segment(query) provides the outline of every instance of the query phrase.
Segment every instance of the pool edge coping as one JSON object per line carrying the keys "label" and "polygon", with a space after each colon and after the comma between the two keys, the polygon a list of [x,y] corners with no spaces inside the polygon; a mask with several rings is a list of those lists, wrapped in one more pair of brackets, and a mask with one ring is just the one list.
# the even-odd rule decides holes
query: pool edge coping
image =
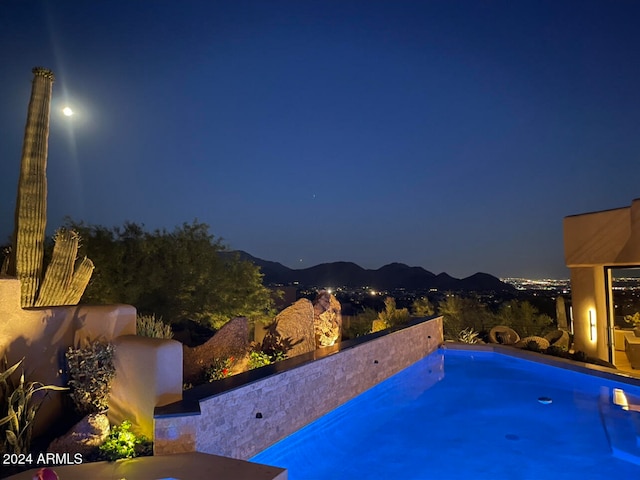
{"label": "pool edge coping", "polygon": [[271,376],[282,374],[314,362],[378,339],[441,317],[441,315],[430,315],[411,319],[405,324],[397,326],[351,339],[345,340],[328,347],[319,348],[309,352],[282,360],[265,366],[243,372],[212,382],[201,384],[184,391],[182,399],[160,406],[155,406],[153,417],[157,419],[187,416],[197,416],[201,414],[200,402],[216,397],[265,379]]}
{"label": "pool edge coping", "polygon": [[443,350],[476,351],[491,352],[544,364],[551,366],[586,374],[618,382],[640,387],[640,373],[636,376],[620,370],[593,364],[571,360],[509,346],[496,344],[469,344],[454,342],[445,342],[439,347]]}

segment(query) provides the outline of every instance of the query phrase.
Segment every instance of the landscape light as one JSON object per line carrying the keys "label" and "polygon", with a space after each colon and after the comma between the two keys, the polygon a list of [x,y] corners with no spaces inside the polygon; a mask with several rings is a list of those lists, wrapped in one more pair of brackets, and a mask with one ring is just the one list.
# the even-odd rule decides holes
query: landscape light
{"label": "landscape light", "polygon": [[614,404],[619,406],[624,410],[629,410],[629,403],[624,391],[622,389],[614,388],[613,391],[613,402]]}

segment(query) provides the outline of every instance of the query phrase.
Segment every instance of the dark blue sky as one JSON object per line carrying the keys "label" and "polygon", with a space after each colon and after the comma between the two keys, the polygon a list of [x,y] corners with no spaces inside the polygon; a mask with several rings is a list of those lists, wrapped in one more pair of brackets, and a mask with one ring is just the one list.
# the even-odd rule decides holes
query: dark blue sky
{"label": "dark blue sky", "polygon": [[[463,278],[481,270],[498,276],[567,277],[563,254],[562,220],[566,215],[627,206],[640,194],[640,1],[613,1],[371,1],[80,1],[46,2],[5,0],[0,7],[1,82],[0,142],[0,233],[5,239],[11,231],[20,157],[33,65],[49,67],[56,73],[49,150],[49,230],[61,224],[64,216],[112,227],[128,220],[169,229],[198,218],[231,247],[296,268],[344,259],[372,269],[396,261]],[[70,120],[60,114],[66,103],[77,112]]]}

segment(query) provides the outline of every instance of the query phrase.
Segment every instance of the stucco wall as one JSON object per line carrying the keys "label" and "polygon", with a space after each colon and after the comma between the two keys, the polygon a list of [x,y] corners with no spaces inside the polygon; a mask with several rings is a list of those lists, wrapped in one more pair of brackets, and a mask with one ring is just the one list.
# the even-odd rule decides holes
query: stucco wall
{"label": "stucco wall", "polygon": [[[604,267],[571,268],[572,304],[574,331],[574,348],[594,357],[609,361],[609,355],[607,343],[607,302],[606,298],[607,290],[606,272]],[[595,329],[591,329],[591,321],[595,324]]]}
{"label": "stucco wall", "polygon": [[437,317],[344,349],[328,356],[252,382],[234,389],[199,401],[200,414],[178,414],[156,415],[154,446],[156,455],[192,451],[216,454],[246,460],[274,443],[436,350],[442,342],[442,317]]}
{"label": "stucco wall", "polygon": [[630,207],[618,209],[571,216],[564,218],[564,244],[566,265],[570,267],[582,267],[609,264],[613,264],[631,234]]}
{"label": "stucco wall", "polygon": [[181,400],[183,388],[183,345],[178,341],[166,339],[150,338],[134,335],[125,335],[114,339],[116,375],[113,382],[109,399],[109,410],[108,414],[111,424],[119,424],[126,420],[130,421],[135,432],[149,438],[153,438],[153,416],[155,407],[172,403]]}
{"label": "stucco wall", "polygon": [[[74,306],[22,309],[20,305],[20,282],[14,278],[1,278],[0,283],[0,357],[5,354],[10,366],[24,357],[23,365],[29,381],[38,381],[46,384],[65,385],[60,373],[61,362],[68,347],[74,345],[76,339],[96,340],[101,338],[109,341],[121,335],[136,334],[136,309],[128,305],[90,306]],[[60,414],[61,405],[60,398],[62,394],[54,392],[49,395],[38,414],[34,434],[38,434]]]}
{"label": "stucco wall", "polygon": [[613,323],[611,307],[607,305],[607,297],[611,297],[611,281],[605,267],[627,267],[640,265],[640,199],[634,199],[630,207],[570,216],[564,219],[564,239],[565,261],[571,272],[572,304],[575,348],[608,361],[610,357],[609,336],[607,321],[610,317],[609,325]]}

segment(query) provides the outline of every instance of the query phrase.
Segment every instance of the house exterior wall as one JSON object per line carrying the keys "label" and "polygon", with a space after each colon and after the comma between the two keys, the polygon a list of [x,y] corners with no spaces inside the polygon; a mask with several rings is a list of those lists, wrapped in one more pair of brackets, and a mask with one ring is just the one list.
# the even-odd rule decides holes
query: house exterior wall
{"label": "house exterior wall", "polygon": [[640,266],[640,199],[635,199],[629,207],[571,216],[564,219],[564,238],[565,262],[571,272],[572,306],[575,348],[604,360],[609,360],[609,333],[607,329],[608,308],[607,299],[610,293],[611,283],[610,272],[606,267],[619,267]]}
{"label": "house exterior wall", "polygon": [[584,351],[587,355],[600,358],[609,361],[607,342],[607,315],[605,269],[602,265],[598,267],[587,267],[571,268],[572,307],[574,326],[574,346],[576,350]]}
{"label": "house exterior wall", "polygon": [[564,237],[565,259],[566,265],[571,268],[578,267],[588,267],[608,265],[615,263],[616,259],[630,235],[630,207],[571,216],[564,219]]}

